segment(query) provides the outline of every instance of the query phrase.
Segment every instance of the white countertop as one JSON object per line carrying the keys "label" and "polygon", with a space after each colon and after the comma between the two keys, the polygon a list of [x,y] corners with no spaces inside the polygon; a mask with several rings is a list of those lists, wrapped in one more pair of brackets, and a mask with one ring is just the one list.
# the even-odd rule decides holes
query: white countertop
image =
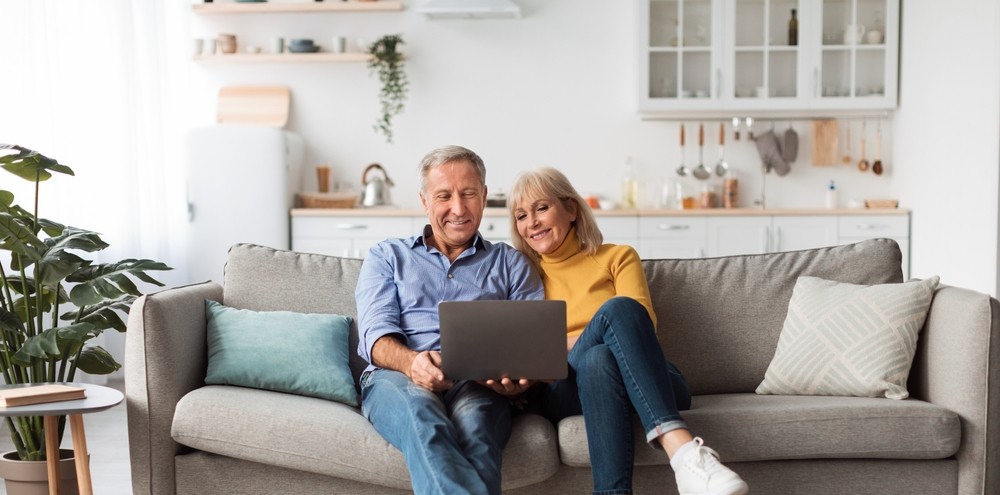
{"label": "white countertop", "polygon": [[[683,210],[663,209],[630,209],[594,210],[595,216],[618,216],[659,217],[682,216],[773,216],[777,215],[806,216],[874,215],[897,215],[904,216],[910,213],[909,209],[889,208],[839,208],[835,209],[817,208],[790,209],[786,208],[772,209],[750,208],[736,208],[730,209],[722,208],[698,209]],[[403,216],[422,217],[426,215],[424,211],[417,209],[386,207],[375,207],[373,208],[350,208],[338,209],[316,208],[295,208],[290,210],[291,216],[370,217],[399,217]],[[485,217],[504,217],[508,215],[506,208],[486,208],[484,213]]]}

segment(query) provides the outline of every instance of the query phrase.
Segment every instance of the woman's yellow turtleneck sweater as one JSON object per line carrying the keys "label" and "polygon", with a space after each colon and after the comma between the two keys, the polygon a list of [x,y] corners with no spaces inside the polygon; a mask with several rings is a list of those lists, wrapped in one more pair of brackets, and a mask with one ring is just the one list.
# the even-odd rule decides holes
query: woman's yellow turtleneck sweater
{"label": "woman's yellow turtleneck sweater", "polygon": [[541,256],[540,266],[545,290],[545,298],[551,300],[564,300],[567,304],[567,335],[572,336],[580,335],[603,303],[615,296],[626,296],[634,299],[646,308],[655,326],[656,318],[653,310],[647,282],[638,254],[632,247],[625,245],[604,244],[598,248],[596,254],[588,255],[582,251],[575,229],[571,229],[563,243],[553,253]]}

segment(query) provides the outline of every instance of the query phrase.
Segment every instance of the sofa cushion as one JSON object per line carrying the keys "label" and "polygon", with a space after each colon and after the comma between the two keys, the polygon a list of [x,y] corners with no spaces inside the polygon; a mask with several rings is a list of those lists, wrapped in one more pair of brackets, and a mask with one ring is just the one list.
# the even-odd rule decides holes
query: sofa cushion
{"label": "sofa cushion", "polygon": [[349,362],[356,388],[359,376],[368,364],[356,352],[358,343],[356,322],[357,314],[354,291],[363,260],[281,250],[252,244],[236,244],[229,251],[224,273],[224,284],[223,303],[232,307],[263,311],[285,310],[304,313],[332,313],[351,317],[352,321],[348,347]]}
{"label": "sofa cushion", "polygon": [[917,345],[918,334],[923,325],[939,278],[896,284],[883,284],[868,286],[833,282],[814,277],[800,277],[794,288],[787,315],[774,356],[757,391],[761,394],[836,395],[901,399],[908,397],[906,383]]}
{"label": "sofa cushion", "polygon": [[902,282],[901,253],[895,241],[888,239],[876,239],[848,245],[790,252],[702,259],[672,259],[643,261],[658,322],[657,334],[665,355],[683,372],[694,395],[754,391],[763,379],[776,347],[794,285],[799,276],[813,276],[835,281],[866,285]]}
{"label": "sofa cushion", "polygon": [[[913,399],[894,401],[876,398],[820,396],[763,396],[749,393],[694,396],[691,409],[681,413],[692,433],[703,438],[707,445],[718,451],[724,462],[739,462],[794,459],[841,458],[879,459],[940,459],[955,455],[961,443],[961,428],[958,415],[939,406]],[[558,426],[560,455],[564,463],[576,467],[589,466],[589,458],[583,416],[574,416],[562,420]],[[645,435],[637,421],[634,430],[637,465],[668,464],[667,458],[659,449],[643,448]]]}
{"label": "sofa cushion", "polygon": [[[171,430],[171,437],[179,443],[203,451],[230,457],[400,489],[411,488],[408,473],[401,453],[382,438],[358,409],[340,403],[302,396],[231,386],[206,386],[190,392],[177,403]],[[547,419],[534,415],[520,415],[515,420],[512,435],[505,449],[502,475],[505,488],[517,488],[542,481],[552,476],[559,468],[555,429]]]}
{"label": "sofa cushion", "polygon": [[205,384],[234,385],[292,393],[338,401],[353,406],[360,405],[348,365],[348,337],[352,319],[341,315],[301,313],[286,311],[260,311],[232,308],[207,299],[208,369]]}

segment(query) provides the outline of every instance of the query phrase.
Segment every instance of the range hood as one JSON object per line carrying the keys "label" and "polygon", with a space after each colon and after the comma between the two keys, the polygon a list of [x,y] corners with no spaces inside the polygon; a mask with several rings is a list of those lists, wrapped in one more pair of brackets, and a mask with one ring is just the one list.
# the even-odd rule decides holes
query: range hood
{"label": "range hood", "polygon": [[521,18],[521,9],[510,0],[427,0],[414,9],[432,19],[447,19],[464,18],[468,19],[497,18]]}

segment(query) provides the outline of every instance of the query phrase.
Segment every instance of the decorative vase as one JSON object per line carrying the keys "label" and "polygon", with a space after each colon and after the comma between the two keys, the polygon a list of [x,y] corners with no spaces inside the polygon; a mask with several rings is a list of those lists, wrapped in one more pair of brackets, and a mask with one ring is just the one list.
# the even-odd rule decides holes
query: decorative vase
{"label": "decorative vase", "polygon": [[[0,478],[4,479],[7,495],[49,495],[46,461],[20,461],[16,451],[9,451],[0,456]],[[60,494],[67,495],[78,495],[78,490],[75,466],[74,452],[69,449],[60,449],[59,471],[60,475]]]}

